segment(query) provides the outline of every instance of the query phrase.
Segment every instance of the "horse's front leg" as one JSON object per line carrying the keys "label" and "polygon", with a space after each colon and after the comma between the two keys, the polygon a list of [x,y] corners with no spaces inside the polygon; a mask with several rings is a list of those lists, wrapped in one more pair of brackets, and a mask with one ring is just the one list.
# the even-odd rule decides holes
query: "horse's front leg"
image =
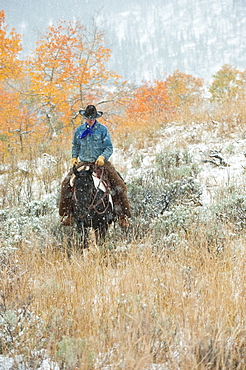
{"label": "horse's front leg", "polygon": [[108,229],[108,224],[100,224],[98,228],[95,229],[96,244],[101,245],[105,243],[107,231]]}
{"label": "horse's front leg", "polygon": [[89,232],[87,227],[83,226],[82,229],[82,243],[81,245],[82,249],[87,249],[89,247],[88,240]]}
{"label": "horse's front leg", "polygon": [[88,248],[88,233],[89,235],[88,229],[84,224],[82,221],[78,221],[76,225],[77,227],[77,232],[79,237],[78,238],[77,249],[79,250]]}

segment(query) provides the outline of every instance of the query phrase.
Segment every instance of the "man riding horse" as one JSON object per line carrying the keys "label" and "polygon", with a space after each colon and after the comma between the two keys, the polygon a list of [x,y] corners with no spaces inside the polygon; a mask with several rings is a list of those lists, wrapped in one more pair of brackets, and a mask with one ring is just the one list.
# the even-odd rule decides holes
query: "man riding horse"
{"label": "man riding horse", "polygon": [[[85,165],[97,164],[95,166],[104,166],[106,172],[110,183],[111,190],[115,211],[118,218],[119,225],[123,228],[129,227],[128,217],[129,219],[131,216],[130,207],[127,195],[127,189],[125,183],[109,160],[109,159],[113,152],[113,146],[109,132],[106,126],[98,122],[97,119],[103,115],[103,112],[97,110],[94,105],[88,105],[85,110],[80,110],[79,113],[85,118],[86,122],[81,124],[75,131],[72,143],[72,165],[78,167]],[[59,215],[62,217],[61,224],[65,226],[69,226],[72,224],[71,215],[72,210],[71,208],[72,190],[70,184],[70,179],[74,171],[71,169],[65,178],[62,183],[59,205]]]}

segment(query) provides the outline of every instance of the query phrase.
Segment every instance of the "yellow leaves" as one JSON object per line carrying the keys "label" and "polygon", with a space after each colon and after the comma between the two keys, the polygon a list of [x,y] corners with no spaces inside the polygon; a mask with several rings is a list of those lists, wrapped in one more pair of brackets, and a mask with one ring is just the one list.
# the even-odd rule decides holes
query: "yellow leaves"
{"label": "yellow leaves", "polygon": [[242,71],[242,72],[237,69],[232,67],[230,64],[225,64],[213,77],[213,81],[211,85],[209,90],[211,94],[211,100],[214,101],[224,102],[228,101],[235,101],[239,99],[245,100],[246,94],[246,70]]}
{"label": "yellow leaves", "polygon": [[22,50],[21,43],[21,39],[20,35],[16,33],[13,28],[8,34],[8,27],[4,25],[5,19],[5,15],[3,10],[0,13],[0,81],[9,78],[15,78],[19,76],[21,72],[21,64],[18,58],[18,53]]}
{"label": "yellow leaves", "polygon": [[0,27],[2,27],[2,25],[5,21],[5,12],[2,10],[0,10]]}
{"label": "yellow leaves", "polygon": [[8,92],[2,86],[0,89],[0,97],[1,101],[0,112],[0,136],[1,150],[4,151],[10,150],[13,154],[16,150],[23,150],[25,140],[33,133],[33,129],[36,122],[36,118],[35,114],[30,112],[27,105],[21,100],[21,94],[18,92],[13,92],[15,91]]}
{"label": "yellow leaves", "polygon": [[202,87],[203,87],[203,79],[193,77],[193,76],[182,73],[180,71],[176,70],[173,75],[169,76],[166,81],[168,98],[169,98],[172,104],[176,107],[189,106],[193,104],[197,100],[201,98],[203,91]]}

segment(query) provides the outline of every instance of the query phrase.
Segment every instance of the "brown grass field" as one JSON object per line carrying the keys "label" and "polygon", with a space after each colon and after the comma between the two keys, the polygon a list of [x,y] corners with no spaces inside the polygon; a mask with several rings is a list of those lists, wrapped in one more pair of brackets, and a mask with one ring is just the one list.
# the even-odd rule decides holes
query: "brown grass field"
{"label": "brown grass field", "polygon": [[245,369],[245,308],[246,283],[245,274],[245,238],[232,243],[229,237],[224,249],[223,256],[219,257],[208,252],[202,241],[202,229],[200,243],[194,240],[192,234],[187,238],[185,248],[169,253],[152,252],[151,243],[147,240],[140,246],[132,242],[127,251],[116,252],[100,251],[92,245],[91,250],[83,256],[76,254],[70,259],[47,244],[42,252],[35,244],[30,247],[24,244],[5,263],[1,270],[1,290],[3,315],[11,311],[15,317],[9,317],[10,324],[17,320],[15,328],[10,329],[9,334],[12,338],[12,353],[18,353],[31,360],[35,369],[42,354],[42,349],[46,348],[48,356],[65,369],[154,369],[153,364],[159,364],[159,369]]}

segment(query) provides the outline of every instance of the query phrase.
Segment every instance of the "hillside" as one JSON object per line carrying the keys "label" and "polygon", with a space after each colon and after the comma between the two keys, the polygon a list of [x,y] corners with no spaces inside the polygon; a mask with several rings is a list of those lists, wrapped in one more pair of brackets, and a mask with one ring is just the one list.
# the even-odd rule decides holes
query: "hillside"
{"label": "hillside", "polygon": [[120,73],[123,77],[139,83],[143,80],[160,79],[178,69],[183,72],[202,78],[209,81],[213,73],[225,63],[236,65],[240,68],[244,68],[245,62],[245,46],[244,48],[246,3],[242,1],[214,1],[210,0],[188,1],[184,0],[162,1],[157,0],[153,3],[131,3],[128,9],[101,19],[105,25],[106,33],[112,47],[113,52],[110,66]]}
{"label": "hillside", "polygon": [[[134,151],[134,144],[129,153],[125,155],[126,164],[123,168],[126,178],[128,181],[138,175],[152,169],[155,165],[155,161],[156,155],[166,149],[173,151],[187,151],[191,154],[193,161],[199,165],[200,169],[197,180],[199,181],[203,189],[202,202],[205,206],[213,203],[213,195],[219,187],[235,186],[244,189],[245,178],[244,177],[246,162],[245,151],[246,153],[246,140],[244,131],[242,127],[237,128],[228,134],[227,129],[227,123],[210,120],[209,122],[199,123],[192,122],[190,125],[186,126],[173,122],[165,126],[161,131],[152,144],[148,139],[144,144],[144,148]],[[112,160],[121,168],[122,166],[121,153],[117,151]],[[136,156],[140,158],[138,162],[140,168],[135,168],[132,165]],[[120,159],[116,158],[120,155]]]}
{"label": "hillside", "polygon": [[1,337],[0,369],[23,368],[30,370],[93,369],[97,370],[118,369],[172,370],[177,369],[185,370],[199,368],[243,369],[245,362],[245,261],[246,193],[244,176],[246,139],[243,126],[230,120],[214,121],[210,119],[200,123],[184,124],[173,122],[160,129],[154,136],[139,140],[136,136],[129,142],[115,141],[116,148],[112,160],[126,180],[133,209],[132,228],[126,235],[116,226],[111,228],[105,247],[96,246],[92,234],[89,252],[82,254],[75,250],[70,258],[66,255],[67,242],[72,232],[60,228],[57,210],[57,191],[69,165],[70,157],[62,165],[55,156],[44,155],[36,160],[11,163],[11,171],[1,168],[1,208],[0,212],[1,238],[1,284],[0,327]]}

